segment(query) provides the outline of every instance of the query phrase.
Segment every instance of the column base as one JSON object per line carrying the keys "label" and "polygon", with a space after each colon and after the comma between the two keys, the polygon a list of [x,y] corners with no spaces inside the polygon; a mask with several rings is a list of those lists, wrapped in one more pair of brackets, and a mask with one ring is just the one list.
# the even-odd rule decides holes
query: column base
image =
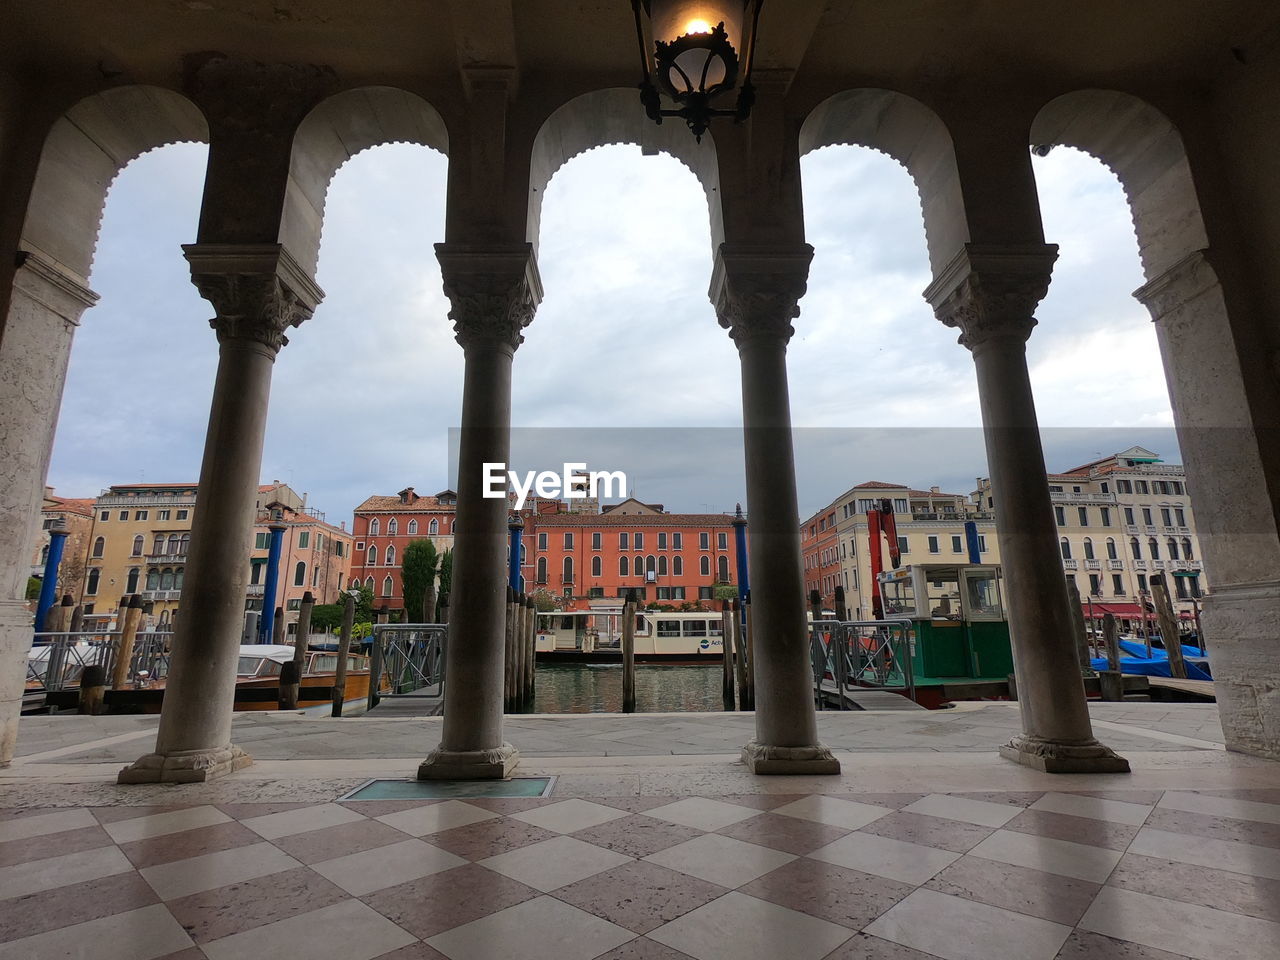
{"label": "column base", "polygon": [[829,749],[820,744],[802,747],[786,747],[763,744],[753,738],[742,750],[742,761],[754,775],[838,775],[841,771],[841,765]]}
{"label": "column base", "polygon": [[184,783],[203,782],[219,778],[251,765],[253,758],[234,744],[223,748],[208,750],[180,751],[167,754],[154,753],[146,755],[121,770],[117,778],[117,784],[170,783]]}
{"label": "column base", "polygon": [[418,780],[481,780],[510,778],[519,761],[519,751],[508,743],[503,743],[500,747],[476,751],[449,751],[439,748],[432,752],[419,766],[417,776]]}
{"label": "column base", "polygon": [[1020,735],[998,749],[1003,758],[1046,773],[1130,773],[1129,762],[1109,748],[1095,741],[1065,743]]}

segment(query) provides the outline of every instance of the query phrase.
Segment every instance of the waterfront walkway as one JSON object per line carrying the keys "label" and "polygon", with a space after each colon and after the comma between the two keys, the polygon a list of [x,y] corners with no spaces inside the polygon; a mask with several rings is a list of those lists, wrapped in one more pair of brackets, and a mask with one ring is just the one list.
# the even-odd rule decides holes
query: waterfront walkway
{"label": "waterfront walkway", "polygon": [[266,713],[236,717],[236,740],[258,759],[252,767],[212,784],[116,787],[114,771],[149,748],[156,717],[35,717],[22,720],[18,759],[0,778],[0,958],[84,957],[131,960],[264,956],[399,960],[592,960],[793,960],[1145,960],[1275,958],[1280,946],[1280,764],[1224,751],[1213,704],[1094,704],[1098,735],[1131,759],[1132,774],[1049,776],[1000,760],[992,749],[1017,729],[1017,706],[992,702],[944,712],[822,714],[822,735],[844,762],[841,777],[755,778],[734,761],[752,718],[733,714],[511,717],[507,735],[525,754],[516,775],[556,778],[546,798],[340,801],[369,777],[408,778],[438,735],[440,719],[332,721]]}

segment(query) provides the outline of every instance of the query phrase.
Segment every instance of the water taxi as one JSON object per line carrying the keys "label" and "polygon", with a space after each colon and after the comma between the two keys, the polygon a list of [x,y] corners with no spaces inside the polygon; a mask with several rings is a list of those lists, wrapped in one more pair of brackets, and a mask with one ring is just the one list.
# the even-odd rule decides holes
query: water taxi
{"label": "water taxi", "polygon": [[[719,612],[642,610],[635,614],[635,655],[637,662],[720,663],[724,648],[722,616]],[[536,644],[537,660],[605,663],[621,661],[622,615],[620,608],[580,611],[557,611],[538,614]]]}

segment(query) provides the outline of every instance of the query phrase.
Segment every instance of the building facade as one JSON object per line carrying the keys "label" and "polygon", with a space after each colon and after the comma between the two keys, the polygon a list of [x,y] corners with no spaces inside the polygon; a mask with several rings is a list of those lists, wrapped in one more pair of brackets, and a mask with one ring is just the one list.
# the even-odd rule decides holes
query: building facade
{"label": "building facade", "polygon": [[50,545],[49,529],[56,523],[61,522],[67,530],[58,576],[56,595],[59,599],[67,594],[77,599],[83,591],[86,562],[90,547],[95,515],[93,498],[63,498],[54,494],[52,488],[46,487],[41,514],[41,527],[32,552],[30,577],[43,578]]}
{"label": "building facade", "polygon": [[415,540],[431,539],[441,555],[452,549],[456,508],[456,493],[446,489],[432,496],[417,495],[413,487],[407,487],[394,496],[371,495],[355,509],[352,529],[354,552],[347,583],[351,587],[362,585],[373,591],[375,607],[386,607],[390,611],[402,611],[404,607],[402,564],[405,549]]}
{"label": "building facade", "polygon": [[303,596],[310,591],[316,604],[338,603],[346,586],[353,555],[354,536],[343,525],[335,526],[327,522],[323,512],[305,506],[291,507],[266,495],[258,512],[249,560],[250,564],[246,609],[262,611],[271,535],[269,524],[283,523],[275,606],[284,609],[285,637],[295,636]]}

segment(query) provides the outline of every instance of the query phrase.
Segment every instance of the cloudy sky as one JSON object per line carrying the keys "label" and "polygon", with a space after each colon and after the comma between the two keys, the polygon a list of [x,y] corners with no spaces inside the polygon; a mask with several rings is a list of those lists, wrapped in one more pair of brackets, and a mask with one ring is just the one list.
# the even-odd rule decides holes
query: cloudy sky
{"label": "cloudy sky", "polygon": [[[613,146],[584,153],[560,170],[545,193],[539,259],[546,295],[515,362],[513,467],[556,470],[565,458],[626,472],[637,496],[683,511],[728,510],[743,499],[739,363],[706,297],[711,255],[702,188],[684,166],[666,156],[642,157],[638,148]],[[452,338],[432,244],[443,238],[445,158],[424,148],[396,144],[361,153],[338,172],[329,193],[318,278],[327,298],[277,359],[262,478],[288,482],[337,523],[369,494],[389,494],[409,485],[430,493],[451,484],[449,431],[459,423],[462,353]],[[986,471],[972,362],[920,298],[929,277],[918,197],[904,169],[870,150],[832,146],[803,159],[807,234],[817,250],[789,358],[802,514],[817,510],[855,483],[875,479],[967,493]],[[62,496],[92,496],[114,483],[191,481],[198,476],[216,356],[210,306],[191,287],[178,245],[193,240],[205,159],[202,145],[172,145],[128,165],[110,192],[92,278],[102,302],[86,314],[74,346],[49,481]],[[1050,469],[1062,469],[1140,443],[1177,460],[1170,409],[1152,325],[1130,294],[1143,282],[1132,227],[1119,186],[1099,163],[1062,148],[1035,163],[1048,238],[1062,253],[1028,353]]]}

